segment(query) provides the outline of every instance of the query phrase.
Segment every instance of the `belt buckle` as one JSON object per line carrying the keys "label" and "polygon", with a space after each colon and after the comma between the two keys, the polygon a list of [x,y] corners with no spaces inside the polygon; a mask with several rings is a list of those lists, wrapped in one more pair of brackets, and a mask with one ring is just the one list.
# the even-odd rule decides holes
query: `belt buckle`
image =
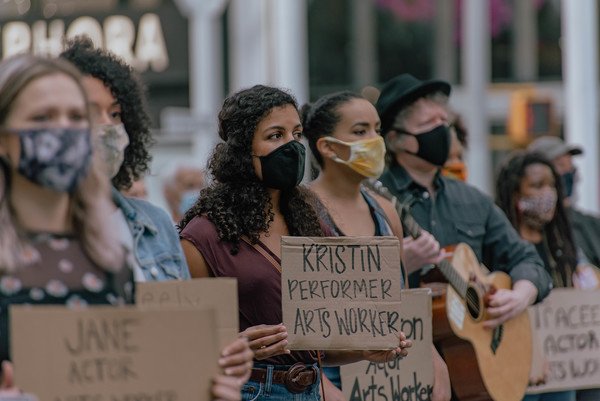
{"label": "belt buckle", "polygon": [[[285,375],[284,381],[287,389],[291,392],[296,394],[303,393],[307,389],[308,385],[305,385],[298,382],[299,376],[302,372],[304,372],[308,370],[303,363],[296,363],[289,368]],[[316,374],[316,369],[312,368],[314,374]]]}

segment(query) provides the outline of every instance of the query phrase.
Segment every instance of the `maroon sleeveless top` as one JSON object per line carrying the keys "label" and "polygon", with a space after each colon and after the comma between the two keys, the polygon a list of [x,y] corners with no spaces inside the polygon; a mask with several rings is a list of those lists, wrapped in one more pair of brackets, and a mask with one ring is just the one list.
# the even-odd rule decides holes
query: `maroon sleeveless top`
{"label": "maroon sleeveless top", "polygon": [[[215,277],[233,277],[238,279],[239,317],[240,332],[250,327],[263,324],[274,325],[282,323],[281,290],[281,275],[275,266],[271,263],[252,246],[241,240],[239,250],[235,256],[230,253],[232,245],[229,241],[220,241],[214,224],[205,216],[195,216],[180,233],[180,237],[189,241],[197,248],[204,258],[210,270]],[[310,364],[317,361],[316,351],[292,351],[290,355],[280,355],[269,358],[260,362],[269,364],[290,365],[299,362]],[[263,247],[276,261],[281,260],[259,241],[258,245]]]}

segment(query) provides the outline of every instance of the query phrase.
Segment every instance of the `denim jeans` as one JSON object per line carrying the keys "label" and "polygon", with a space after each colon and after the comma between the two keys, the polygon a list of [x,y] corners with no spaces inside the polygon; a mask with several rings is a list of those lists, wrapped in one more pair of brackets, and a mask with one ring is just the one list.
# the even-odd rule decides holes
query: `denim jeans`
{"label": "denim jeans", "polygon": [[576,399],[575,394],[575,390],[569,390],[567,391],[555,392],[536,394],[526,395],[522,401],[575,401]]}
{"label": "denim jeans", "polygon": [[267,376],[266,383],[262,383],[251,381],[247,382],[242,388],[242,401],[259,401],[263,400],[274,401],[321,401],[319,390],[320,380],[320,376],[316,383],[311,386],[307,387],[306,391],[298,394],[290,392],[284,384],[277,384],[272,382],[272,372],[275,370],[287,370],[291,366],[283,365],[254,364],[255,368],[267,369]]}
{"label": "denim jeans", "polygon": [[340,368],[336,366],[334,367],[323,367],[323,373],[332,383],[333,384],[340,389],[341,389],[341,381]]}

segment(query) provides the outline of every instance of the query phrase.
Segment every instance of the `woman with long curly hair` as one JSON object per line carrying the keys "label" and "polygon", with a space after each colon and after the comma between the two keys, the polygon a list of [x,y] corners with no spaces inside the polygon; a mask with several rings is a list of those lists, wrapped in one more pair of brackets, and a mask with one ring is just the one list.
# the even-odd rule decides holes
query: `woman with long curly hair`
{"label": "woman with long curly hair", "polygon": [[123,196],[120,191],[130,188],[134,180],[139,179],[149,171],[150,156],[149,147],[153,142],[150,130],[150,118],[146,110],[144,88],[141,82],[130,66],[109,51],[95,47],[88,37],[78,37],[67,43],[67,48],[60,56],[75,65],[83,74],[82,83],[89,99],[94,145],[105,162],[107,173],[113,184],[112,195],[114,204],[112,217],[120,229],[115,232],[128,251],[128,261],[134,271],[136,281],[151,281],[189,278],[189,273],[176,231],[169,216],[161,209],[148,202]]}
{"label": "woman with long curly hair", "polygon": [[[240,328],[255,352],[255,362],[250,381],[242,388],[243,399],[261,399],[268,396],[270,400],[296,399],[318,399],[318,378],[315,367],[318,357],[316,351],[290,351],[286,349],[287,330],[282,324],[280,254],[281,235],[316,236],[331,235],[330,231],[320,223],[307,190],[298,186],[304,174],[305,149],[301,141],[302,127],[295,99],[289,94],[277,88],[258,85],[228,96],[219,114],[219,135],[224,142],[217,145],[209,163],[209,168],[214,180],[212,185],[202,191],[198,201],[186,214],[180,224],[182,243],[192,277],[228,276],[238,278]],[[362,359],[383,362],[407,353],[405,349],[397,348],[390,351],[327,351],[323,357],[326,364],[348,363]],[[285,384],[285,371],[295,371],[301,379],[299,385]],[[399,344],[403,348],[411,345],[402,335]]]}
{"label": "woman with long curly hair", "polygon": [[[554,288],[574,287],[572,279],[577,266],[577,253],[570,221],[563,205],[564,195],[562,182],[552,163],[540,154],[517,151],[509,156],[499,172],[496,184],[496,203],[505,213],[523,239],[534,244],[548,272],[552,278]],[[525,396],[524,401],[575,401],[575,390],[546,393]],[[533,378],[534,382],[541,378]]]}
{"label": "woman with long curly hair", "polygon": [[[111,211],[110,184],[102,169],[102,162],[93,158],[87,103],[79,72],[66,61],[40,58],[29,55],[19,55],[0,62],[0,338],[0,361],[9,361],[9,305],[14,304],[119,304],[132,301],[133,278],[130,270],[126,268],[124,249],[112,234],[115,227],[104,218]],[[2,362],[2,388],[11,386],[12,370],[9,364]]]}
{"label": "woman with long curly hair", "polygon": [[[144,200],[125,197],[119,191],[130,188],[133,180],[138,179],[149,170],[150,155],[148,147],[152,142],[149,117],[146,111],[143,85],[128,65],[107,50],[95,48],[89,38],[80,37],[71,41],[60,57],[70,61],[83,72],[82,84],[89,98],[93,140],[106,168],[106,173],[112,180],[112,214],[108,214],[115,223],[114,237],[120,239],[128,253],[127,261],[134,273],[136,281],[158,281],[189,278],[189,272],[177,233],[169,216],[161,209]],[[216,376],[212,391],[216,398],[234,399],[239,396],[239,385],[248,378],[252,354],[245,339],[238,339],[223,349],[219,364],[229,374]]]}

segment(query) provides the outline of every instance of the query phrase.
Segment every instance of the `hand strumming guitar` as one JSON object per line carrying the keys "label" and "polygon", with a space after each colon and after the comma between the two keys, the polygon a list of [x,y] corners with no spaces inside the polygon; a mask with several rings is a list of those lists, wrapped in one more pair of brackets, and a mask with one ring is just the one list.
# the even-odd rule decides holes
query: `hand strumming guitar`
{"label": "hand strumming guitar", "polygon": [[518,315],[529,306],[535,302],[538,293],[537,289],[533,283],[527,280],[520,280],[515,282],[511,290],[501,289],[489,295],[489,299],[487,311],[492,318],[483,323],[484,329],[492,329]]}

